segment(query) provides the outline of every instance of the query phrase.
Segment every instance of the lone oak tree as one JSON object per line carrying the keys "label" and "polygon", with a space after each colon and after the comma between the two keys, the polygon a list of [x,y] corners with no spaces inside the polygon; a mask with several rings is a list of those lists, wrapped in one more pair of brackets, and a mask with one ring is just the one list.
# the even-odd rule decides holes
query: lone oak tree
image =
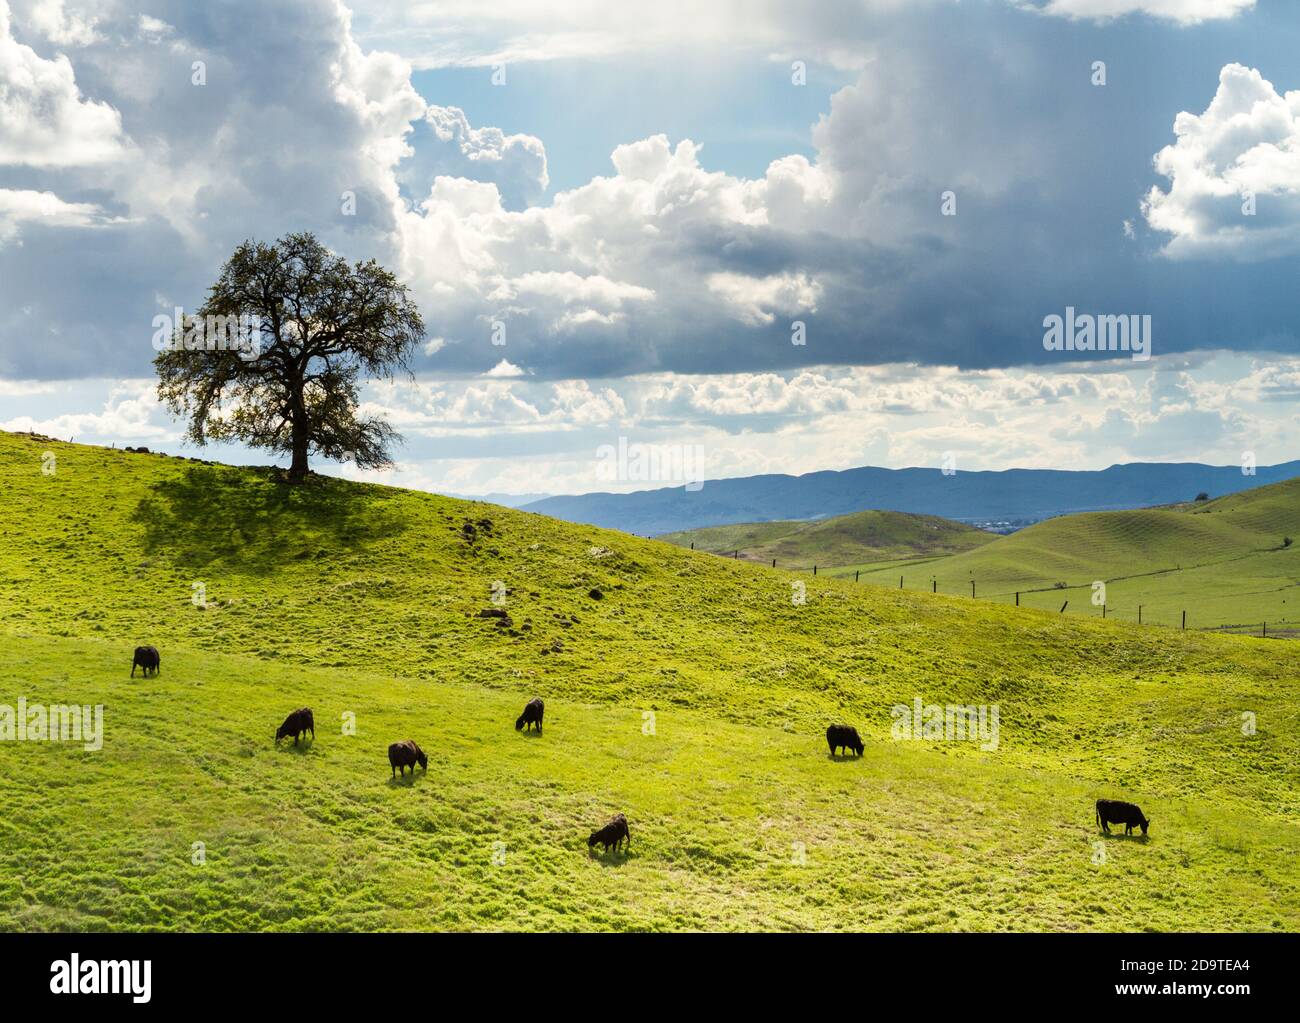
{"label": "lone oak tree", "polygon": [[291,454],[290,481],[306,478],[311,453],[339,461],[351,460],[364,469],[391,466],[391,447],[401,439],[385,421],[358,415],[358,376],[392,379],[399,370],[409,374],[409,357],[424,334],[423,321],[404,284],[373,260],[351,266],[308,233],[286,235],[273,244],[245,242],[230,257],[194,321],[216,317],[252,317],[261,335],[250,352],[183,344],[184,325],[179,325],[176,341],[155,358],[159,397],[176,416],[188,418],[187,438],[201,446],[212,440],[240,440],[252,446]]}

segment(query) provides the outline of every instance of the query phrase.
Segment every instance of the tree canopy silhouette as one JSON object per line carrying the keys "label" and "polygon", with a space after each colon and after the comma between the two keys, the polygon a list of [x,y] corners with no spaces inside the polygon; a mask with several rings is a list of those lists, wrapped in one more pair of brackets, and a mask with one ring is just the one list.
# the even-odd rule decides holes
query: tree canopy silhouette
{"label": "tree canopy silhouette", "polygon": [[[308,457],[316,453],[336,461],[352,460],[361,468],[380,468],[392,465],[391,449],[401,438],[384,420],[359,414],[358,382],[362,374],[391,380],[398,372],[410,373],[409,357],[424,334],[423,321],[404,284],[373,260],[350,265],[308,233],[289,234],[272,244],[246,241],[234,251],[196,316],[178,325],[172,341],[154,360],[159,377],[158,396],[174,415],[188,419],[187,438],[201,446],[210,441],[234,440],[291,456],[290,480],[302,480],[309,471]],[[211,326],[236,320],[253,331],[243,348],[213,343]]]}

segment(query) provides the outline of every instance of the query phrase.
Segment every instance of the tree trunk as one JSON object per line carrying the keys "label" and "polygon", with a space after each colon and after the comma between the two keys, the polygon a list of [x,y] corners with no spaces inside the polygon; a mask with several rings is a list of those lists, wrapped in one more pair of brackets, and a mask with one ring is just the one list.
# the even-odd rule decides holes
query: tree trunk
{"label": "tree trunk", "polygon": [[292,461],[288,476],[289,480],[297,482],[305,479],[309,472],[308,459],[308,426],[305,405],[301,396],[301,385],[297,385],[293,399],[292,446]]}
{"label": "tree trunk", "polygon": [[300,440],[296,435],[293,442],[292,462],[288,474],[289,479],[296,482],[305,479],[309,471],[306,441],[304,437]]}

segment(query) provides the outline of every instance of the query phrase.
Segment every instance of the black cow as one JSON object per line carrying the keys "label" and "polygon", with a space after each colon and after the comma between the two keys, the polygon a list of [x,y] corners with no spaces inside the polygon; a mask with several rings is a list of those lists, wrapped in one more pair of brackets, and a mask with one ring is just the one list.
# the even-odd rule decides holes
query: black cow
{"label": "black cow", "polygon": [[149,676],[151,670],[155,675],[159,672],[160,664],[160,654],[154,646],[140,646],[135,648],[131,673],[132,678],[137,667],[141,668],[145,677]]}
{"label": "black cow", "polygon": [[527,703],[522,714],[517,718],[515,726],[516,730],[524,729],[535,724],[538,732],[542,731],[544,707],[543,701],[539,698],[534,698]]}
{"label": "black cow", "polygon": [[298,743],[300,736],[310,733],[314,742],[314,719],[312,709],[304,707],[290,713],[282,724],[277,730],[275,740],[277,744],[281,739],[293,735],[295,747]]}
{"label": "black cow", "polygon": [[1135,826],[1140,827],[1142,834],[1147,834],[1150,821],[1135,804],[1122,801],[1099,799],[1096,803],[1096,819],[1102,830],[1109,834],[1110,830],[1107,825],[1112,823],[1125,825],[1125,835],[1131,835]]}
{"label": "black cow", "polygon": [[427,756],[414,741],[409,739],[390,744],[388,754],[393,776],[400,770],[404,776],[406,767],[410,767],[413,774],[417,762],[427,772]]}
{"label": "black cow", "polygon": [[620,842],[625,842],[625,848],[630,846],[630,833],[625,815],[620,813],[614,816],[601,828],[591,833],[588,840],[588,846],[590,850],[597,844],[602,844],[606,853],[612,848],[617,852]]}
{"label": "black cow", "polygon": [[831,755],[835,755],[837,749],[854,750],[858,756],[863,755],[864,745],[855,728],[851,726],[833,724],[827,728],[826,736]]}

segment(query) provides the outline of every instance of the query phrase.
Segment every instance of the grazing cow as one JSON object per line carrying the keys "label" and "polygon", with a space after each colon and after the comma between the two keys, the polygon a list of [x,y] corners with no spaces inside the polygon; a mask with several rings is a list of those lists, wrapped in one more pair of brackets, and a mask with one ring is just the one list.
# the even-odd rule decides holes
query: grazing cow
{"label": "grazing cow", "polygon": [[515,726],[516,730],[525,729],[529,726],[535,724],[538,732],[542,731],[544,707],[543,701],[539,698],[534,698],[527,703],[522,714],[517,718]]}
{"label": "grazing cow", "polygon": [[1143,835],[1147,834],[1150,821],[1135,804],[1122,801],[1099,799],[1096,803],[1096,819],[1102,830],[1109,834],[1110,830],[1107,825],[1112,823],[1125,825],[1125,835],[1131,835],[1135,826],[1139,826]]}
{"label": "grazing cow", "polygon": [[589,849],[593,849],[596,844],[602,844],[606,853],[612,848],[617,852],[620,842],[626,843],[625,848],[630,847],[630,834],[626,817],[620,812],[613,817],[601,828],[591,833],[588,840]]}
{"label": "grazing cow", "polygon": [[140,646],[135,648],[131,673],[131,677],[134,677],[134,673],[137,667],[141,668],[145,677],[148,677],[151,670],[156,676],[160,667],[160,654],[154,646]]}
{"label": "grazing cow", "polygon": [[855,728],[851,726],[833,724],[827,728],[826,736],[831,755],[835,755],[837,749],[852,750],[859,756],[863,755],[864,745]]}
{"label": "grazing cow", "polygon": [[410,767],[413,774],[417,762],[427,773],[427,756],[414,741],[409,739],[390,744],[388,754],[393,776],[400,770],[404,776],[406,767]]}
{"label": "grazing cow", "polygon": [[277,731],[275,740],[277,744],[282,739],[292,735],[294,739],[294,746],[298,745],[299,737],[310,733],[314,742],[314,719],[312,709],[304,707],[290,713]]}

